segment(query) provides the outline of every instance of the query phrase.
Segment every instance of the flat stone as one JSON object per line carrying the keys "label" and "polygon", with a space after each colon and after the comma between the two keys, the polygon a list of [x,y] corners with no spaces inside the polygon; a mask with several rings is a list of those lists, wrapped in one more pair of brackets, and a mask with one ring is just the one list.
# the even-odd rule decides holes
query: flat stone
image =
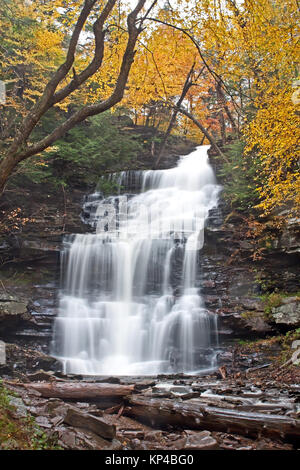
{"label": "flat stone", "polygon": [[26,417],[27,415],[27,409],[22,399],[18,397],[11,396],[9,395],[9,403],[15,407],[15,414],[19,417]]}
{"label": "flat stone", "polygon": [[109,439],[113,439],[116,434],[116,426],[107,422],[102,418],[96,417],[87,413],[78,410],[70,406],[69,406],[66,414],[64,418],[64,422],[72,426],[89,430],[98,435],[104,438]]}
{"label": "flat stone", "polygon": [[53,424],[53,423],[50,422],[47,417],[43,416],[37,416],[35,420],[37,424],[41,427],[46,428],[51,428]]}
{"label": "flat stone", "polygon": [[62,442],[62,444],[68,448],[73,449],[75,448],[76,442],[76,436],[75,432],[66,430],[67,429],[61,429],[59,432],[59,438]]}
{"label": "flat stone", "polygon": [[218,448],[218,444],[216,440],[217,439],[214,439],[209,431],[202,431],[200,432],[185,430],[185,434],[187,435],[186,442],[184,448],[184,449],[191,450],[210,450]]}
{"label": "flat stone", "polygon": [[13,302],[11,301],[18,302],[19,300],[17,296],[13,295],[6,293],[0,293],[0,302]]}

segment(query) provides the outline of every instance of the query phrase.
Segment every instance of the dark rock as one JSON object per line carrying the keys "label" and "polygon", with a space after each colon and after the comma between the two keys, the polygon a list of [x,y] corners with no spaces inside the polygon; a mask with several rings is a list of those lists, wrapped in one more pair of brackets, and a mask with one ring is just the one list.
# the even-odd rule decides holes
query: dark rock
{"label": "dark rock", "polygon": [[53,371],[47,371],[47,372],[41,369],[31,374],[27,374],[27,378],[31,381],[35,382],[36,381],[46,381],[53,380],[55,376]]}
{"label": "dark rock", "polygon": [[34,321],[27,309],[28,302],[19,300],[14,296],[4,295],[2,294],[0,301],[0,333],[3,335],[9,331],[15,329],[20,323],[25,321],[30,322],[31,320],[34,324]]}
{"label": "dark rock", "polygon": [[237,312],[227,313],[220,312],[218,322],[220,330],[231,330],[231,335],[235,337],[242,337],[246,336],[250,334],[255,334],[258,336],[264,336],[267,334],[272,333],[274,329],[265,319],[263,312],[252,311],[248,312],[241,313]]}
{"label": "dark rock", "polygon": [[155,386],[155,381],[151,380],[144,380],[140,382],[137,382],[135,385],[135,390],[143,390],[148,388],[151,387]]}
{"label": "dark rock", "polygon": [[102,418],[96,417],[87,413],[78,410],[74,408],[69,406],[65,417],[64,418],[64,422],[72,426],[87,429],[102,437],[110,439],[114,438],[116,434],[116,426],[108,423]]}
{"label": "dark rock", "polygon": [[300,253],[300,218],[292,218],[288,220],[288,221],[285,229],[281,235],[279,243],[280,243],[280,248],[284,251],[289,254]]}
{"label": "dark rock", "polygon": [[42,369],[45,371],[50,370],[54,371],[61,367],[59,362],[54,358],[36,350],[10,343],[6,343],[6,364],[9,368],[11,374],[22,372],[31,373],[38,371],[36,370]]}

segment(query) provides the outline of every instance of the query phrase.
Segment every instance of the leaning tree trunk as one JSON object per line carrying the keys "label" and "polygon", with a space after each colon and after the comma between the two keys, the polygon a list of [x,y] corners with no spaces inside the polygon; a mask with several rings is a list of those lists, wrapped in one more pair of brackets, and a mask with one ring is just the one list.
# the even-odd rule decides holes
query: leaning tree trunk
{"label": "leaning tree trunk", "polygon": [[[82,85],[101,68],[104,55],[104,51],[106,42],[105,37],[107,30],[105,26],[106,21],[111,14],[117,0],[107,0],[103,5],[101,11],[96,13],[96,19],[93,24],[93,30],[95,42],[94,54],[86,67],[77,75],[73,66],[76,59],[76,50],[79,38],[84,26],[94,7],[98,2],[94,0],[84,0],[82,8],[70,38],[65,60],[56,70],[46,85],[42,94],[23,120],[6,154],[2,155],[0,166],[0,197],[3,192],[8,179],[13,173],[17,165],[21,162],[44,151],[76,125],[90,117],[104,112],[113,107],[122,100],[131,67],[134,60],[137,39],[143,28],[143,24],[158,0],[154,0],[145,15],[139,18],[137,17],[145,5],[146,0],[137,0],[136,7],[127,15],[128,37],[119,72],[114,88],[109,97],[92,104],[88,104],[73,113],[69,118],[41,140],[30,145],[28,141],[37,124],[49,109],[68,98],[72,93]],[[73,79],[68,80],[67,84],[58,90],[58,86],[66,80],[73,67]]]}
{"label": "leaning tree trunk", "polygon": [[4,191],[7,182],[9,178],[12,174],[19,162],[19,160],[15,154],[12,154],[8,155],[3,155],[3,156],[0,162],[0,197]]}
{"label": "leaning tree trunk", "polygon": [[213,148],[216,150],[219,155],[224,161],[228,163],[228,160],[226,156],[221,150],[211,133],[209,133],[207,129],[202,125],[200,121],[195,118],[192,114],[185,109],[181,107],[179,108],[178,109],[178,113],[179,112],[187,117],[194,122],[194,124],[198,127],[208,140]]}

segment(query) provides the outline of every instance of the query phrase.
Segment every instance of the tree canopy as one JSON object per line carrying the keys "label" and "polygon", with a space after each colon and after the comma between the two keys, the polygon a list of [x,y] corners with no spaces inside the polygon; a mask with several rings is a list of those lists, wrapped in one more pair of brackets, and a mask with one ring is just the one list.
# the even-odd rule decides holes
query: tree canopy
{"label": "tree canopy", "polygon": [[[58,151],[58,158],[75,165],[84,160],[83,154],[76,154],[76,141],[85,127],[74,129],[75,125],[105,111],[110,114],[124,108],[135,124],[155,127],[161,131],[185,136],[199,143],[210,143],[215,146],[228,171],[234,173],[247,167],[251,194],[258,195],[248,201],[265,214],[289,202],[297,211],[300,205],[299,144],[299,5],[296,0],[222,1],[209,0],[137,1],[130,8],[125,1],[103,1],[91,0],[68,2],[64,0],[27,2],[7,0],[0,0],[2,38],[0,46],[0,79],[6,83],[6,102],[0,105],[0,185],[2,191],[11,176],[27,164],[39,166],[39,171],[47,171],[47,161]],[[86,152],[92,152],[97,172],[101,172],[103,164],[90,147],[100,145],[100,137],[92,134]],[[112,144],[110,158],[112,168],[123,159]],[[234,141],[238,142],[232,154],[226,147]],[[64,152],[73,139],[73,152]],[[104,119],[95,121],[97,127],[106,125]]]}

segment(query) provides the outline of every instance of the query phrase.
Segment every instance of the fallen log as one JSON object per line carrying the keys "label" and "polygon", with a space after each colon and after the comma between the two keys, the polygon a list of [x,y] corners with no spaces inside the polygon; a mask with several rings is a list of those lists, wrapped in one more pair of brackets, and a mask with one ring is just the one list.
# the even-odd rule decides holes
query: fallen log
{"label": "fallen log", "polygon": [[134,385],[125,385],[101,383],[77,382],[36,382],[38,383],[22,384],[27,390],[33,390],[40,393],[42,397],[49,398],[54,398],[84,400],[95,400],[105,398],[122,398],[132,393],[134,389]]}
{"label": "fallen log", "polygon": [[166,399],[147,398],[135,395],[131,395],[126,399],[127,405],[124,411],[126,415],[147,423],[153,426],[172,426],[187,429],[192,429],[227,432],[256,437],[262,435],[275,438],[283,438],[294,440],[300,437],[300,420],[284,416],[254,412],[247,412],[230,409],[210,407],[199,403],[178,402],[174,400]]}

